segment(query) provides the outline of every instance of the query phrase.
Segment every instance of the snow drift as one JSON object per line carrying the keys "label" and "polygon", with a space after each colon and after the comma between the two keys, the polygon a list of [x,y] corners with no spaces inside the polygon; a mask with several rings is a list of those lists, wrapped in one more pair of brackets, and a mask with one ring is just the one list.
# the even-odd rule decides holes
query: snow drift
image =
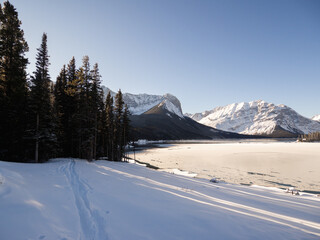
{"label": "snow drift", "polygon": [[208,181],[169,174],[148,169],[137,165],[102,161],[90,163],[82,160],[66,159],[58,159],[42,164],[31,164],[0,162],[0,239],[98,239],[128,239],[132,240],[149,239],[193,239],[291,239],[319,239],[320,233],[319,213],[320,203],[318,198],[295,196],[279,191],[219,183],[212,183]]}

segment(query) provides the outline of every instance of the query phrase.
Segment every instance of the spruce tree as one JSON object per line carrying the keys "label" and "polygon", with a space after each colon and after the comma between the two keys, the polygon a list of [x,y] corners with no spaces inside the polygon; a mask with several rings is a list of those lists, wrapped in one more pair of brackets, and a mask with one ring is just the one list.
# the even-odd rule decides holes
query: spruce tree
{"label": "spruce tree", "polygon": [[90,99],[91,103],[91,109],[93,118],[94,130],[93,154],[93,158],[96,159],[98,157],[102,156],[103,152],[103,138],[102,134],[103,130],[102,128],[104,119],[103,118],[104,107],[103,96],[103,91],[101,87],[101,77],[99,72],[98,63],[94,64],[93,69],[91,72],[92,85],[90,93],[91,97]]}
{"label": "spruce tree", "polygon": [[24,56],[28,49],[28,45],[24,38],[24,33],[21,27],[21,22],[18,17],[18,13],[14,7],[9,1],[5,1],[2,6],[0,3],[0,133],[0,158],[5,160],[14,161],[22,161],[25,153],[25,144],[24,140],[25,134],[25,128],[27,93],[28,93],[26,67],[28,63],[28,59]]}
{"label": "spruce tree", "polygon": [[113,98],[111,95],[110,91],[109,91],[106,98],[105,109],[106,119],[105,121],[106,123],[104,131],[105,143],[105,152],[108,158],[108,160],[113,160],[114,158],[114,133],[114,115]]}
{"label": "spruce tree", "polygon": [[54,148],[56,145],[56,141],[55,128],[53,118],[53,114],[51,88],[51,82],[49,74],[49,58],[47,46],[47,36],[45,32],[42,37],[42,42],[40,48],[37,49],[38,51],[36,58],[36,70],[31,80],[30,107],[30,114],[29,118],[31,122],[31,130],[33,130],[35,143],[35,162],[44,161],[53,156]]}
{"label": "spruce tree", "polygon": [[86,159],[90,161],[93,159],[94,137],[94,118],[93,114],[91,93],[92,85],[92,79],[90,73],[90,67],[88,55],[83,58],[83,64],[77,72],[77,78],[80,84],[79,101],[79,108],[78,117],[80,122],[80,126],[78,130],[80,138],[80,143],[79,147],[80,153],[80,157]]}
{"label": "spruce tree", "polygon": [[123,108],[124,104],[121,90],[119,90],[115,97],[115,107],[114,132],[114,153],[115,151],[114,160],[116,161],[120,161],[122,160],[123,152],[123,121],[122,123],[123,117]]}
{"label": "spruce tree", "polygon": [[66,100],[64,108],[65,121],[64,125],[66,137],[66,141],[65,152],[64,151],[65,156],[70,157],[68,156],[75,157],[80,157],[79,152],[79,138],[80,140],[79,134],[77,130],[79,128],[80,122],[79,117],[78,119],[80,92],[81,88],[81,84],[77,77],[77,72],[75,58],[73,57],[70,61],[67,67],[67,85],[65,91],[66,96]]}
{"label": "spruce tree", "polygon": [[[130,112],[129,112],[127,104],[125,104],[122,119],[122,120],[123,137],[123,141],[122,143],[124,147],[124,151],[125,150],[125,146],[129,143],[130,139],[129,131],[130,127],[130,120],[129,118]],[[125,152],[124,153],[125,155]]]}
{"label": "spruce tree", "polygon": [[59,147],[59,156],[67,156],[68,149],[67,134],[68,129],[67,128],[69,124],[68,123],[69,121],[67,113],[67,107],[68,101],[66,93],[67,83],[67,75],[66,66],[64,65],[60,72],[59,76],[57,78],[56,83],[54,86],[54,95],[55,99],[54,104],[54,113],[56,121],[56,131],[57,139]]}

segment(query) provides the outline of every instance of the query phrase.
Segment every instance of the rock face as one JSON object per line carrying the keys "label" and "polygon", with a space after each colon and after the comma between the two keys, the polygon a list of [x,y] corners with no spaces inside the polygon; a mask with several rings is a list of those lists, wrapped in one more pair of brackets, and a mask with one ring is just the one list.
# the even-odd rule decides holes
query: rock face
{"label": "rock face", "polygon": [[[162,106],[168,110],[170,112],[177,115],[182,118],[184,117],[182,113],[182,110],[180,101],[174,96],[170,94],[161,95],[139,94],[124,93],[123,98],[124,102],[128,105],[129,112],[133,115],[139,115],[149,110],[155,106]],[[103,90],[106,96],[109,91],[113,97],[117,94],[108,88],[103,86]]]}
{"label": "rock face", "polygon": [[130,117],[132,129],[132,134],[136,140],[140,139],[155,140],[170,140],[203,139],[213,139],[250,138],[250,136],[246,136],[234,133],[227,132],[220,130],[215,129],[204,125],[197,122],[188,117],[182,117],[167,110],[166,106],[159,104],[146,112],[142,114],[138,115],[133,115]]}
{"label": "rock face", "polygon": [[218,107],[210,111],[206,111],[202,113],[190,114],[186,115],[202,124],[216,128],[221,130],[244,134],[277,137],[295,137],[300,134],[320,131],[320,123],[302,116],[292,109],[284,105],[277,105],[260,100],[258,101],[235,103],[222,107]]}

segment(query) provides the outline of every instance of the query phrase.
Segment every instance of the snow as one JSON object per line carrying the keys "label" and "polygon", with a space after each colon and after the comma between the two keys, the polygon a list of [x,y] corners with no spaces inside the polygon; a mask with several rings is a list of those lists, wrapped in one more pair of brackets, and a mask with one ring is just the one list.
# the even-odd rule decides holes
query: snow
{"label": "snow", "polygon": [[158,143],[162,143],[165,141],[161,140],[156,140],[152,141],[144,139],[140,139],[136,141],[135,144],[140,145],[144,145]]}
{"label": "snow", "polygon": [[[229,141],[214,141],[202,143],[171,143],[167,145],[163,144],[161,148],[152,148],[141,151],[135,154],[135,158],[141,162],[148,163],[162,169],[179,169],[197,174],[197,177],[209,179],[216,178],[230,183],[243,184],[254,184],[264,186],[283,188],[294,187],[301,191],[311,191],[320,192],[320,183],[319,179],[320,173],[320,143],[279,142],[268,140],[251,141],[241,140],[241,142]],[[133,154],[128,155],[133,157]]]}
{"label": "snow", "polygon": [[184,117],[181,110],[175,105],[170,101],[167,99],[165,99],[165,100],[161,102],[158,106],[159,107],[163,107],[170,112],[175,114],[181,118],[185,118]]}
{"label": "snow", "polygon": [[171,118],[173,117],[169,114],[171,113],[166,113],[167,116]]}
{"label": "snow", "polygon": [[320,114],[318,115],[314,115],[316,116],[312,117],[312,120],[316,121],[320,121]]}
{"label": "snow", "polygon": [[320,239],[320,202],[318,197],[302,197],[268,189],[263,189],[223,183],[212,183],[207,180],[185,177],[157,171],[133,164],[98,161],[91,163],[82,160],[72,159],[56,159],[43,164],[31,164],[0,162],[0,174],[1,178],[0,191],[0,239],[128,239],[132,240],[139,239],[250,239]]}
{"label": "snow", "polygon": [[183,171],[179,169],[160,169],[159,171],[167,172],[170,173],[183,176],[191,177],[195,177],[198,175],[195,173],[190,173],[187,171]]}
{"label": "snow", "polygon": [[[142,114],[146,112],[152,108],[159,105],[164,106],[170,112],[179,116],[179,117],[183,117],[180,101],[174,96],[170,94],[159,95],[143,94],[139,94],[123,93],[123,99],[125,103],[128,107],[128,109],[132,115],[138,115]],[[116,93],[112,91],[108,88],[104,86],[102,86],[105,96],[109,91],[111,95],[111,96],[115,98]]]}
{"label": "snow", "polygon": [[258,100],[258,101],[235,103],[222,107],[218,107],[210,111],[207,111],[203,113],[197,113],[192,115],[187,114],[192,118],[202,124],[215,128],[226,131],[234,132],[238,133],[255,135],[258,134],[271,134],[277,125],[288,131],[295,133],[308,133],[318,131],[320,131],[320,122],[313,121],[300,115],[292,109],[282,104],[278,105],[266,102],[262,100]]}

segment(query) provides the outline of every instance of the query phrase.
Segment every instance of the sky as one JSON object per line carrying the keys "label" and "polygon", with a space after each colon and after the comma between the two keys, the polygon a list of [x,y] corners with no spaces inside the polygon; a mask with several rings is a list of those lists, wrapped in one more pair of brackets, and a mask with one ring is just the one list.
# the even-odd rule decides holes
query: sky
{"label": "sky", "polygon": [[274,104],[285,104],[307,118],[320,113],[320,0],[258,0],[111,0],[27,0],[10,0],[18,12],[30,50],[27,55],[29,59],[28,73],[35,71],[35,57],[44,31],[48,36],[48,49],[50,57],[50,79],[55,80],[61,69],[74,55],[78,67],[81,66],[82,56],[89,55],[91,65],[98,63],[104,85],[116,92],[119,88],[123,92],[157,94],[171,93],[181,101],[183,112],[194,113],[237,102],[247,102],[260,99]]}

